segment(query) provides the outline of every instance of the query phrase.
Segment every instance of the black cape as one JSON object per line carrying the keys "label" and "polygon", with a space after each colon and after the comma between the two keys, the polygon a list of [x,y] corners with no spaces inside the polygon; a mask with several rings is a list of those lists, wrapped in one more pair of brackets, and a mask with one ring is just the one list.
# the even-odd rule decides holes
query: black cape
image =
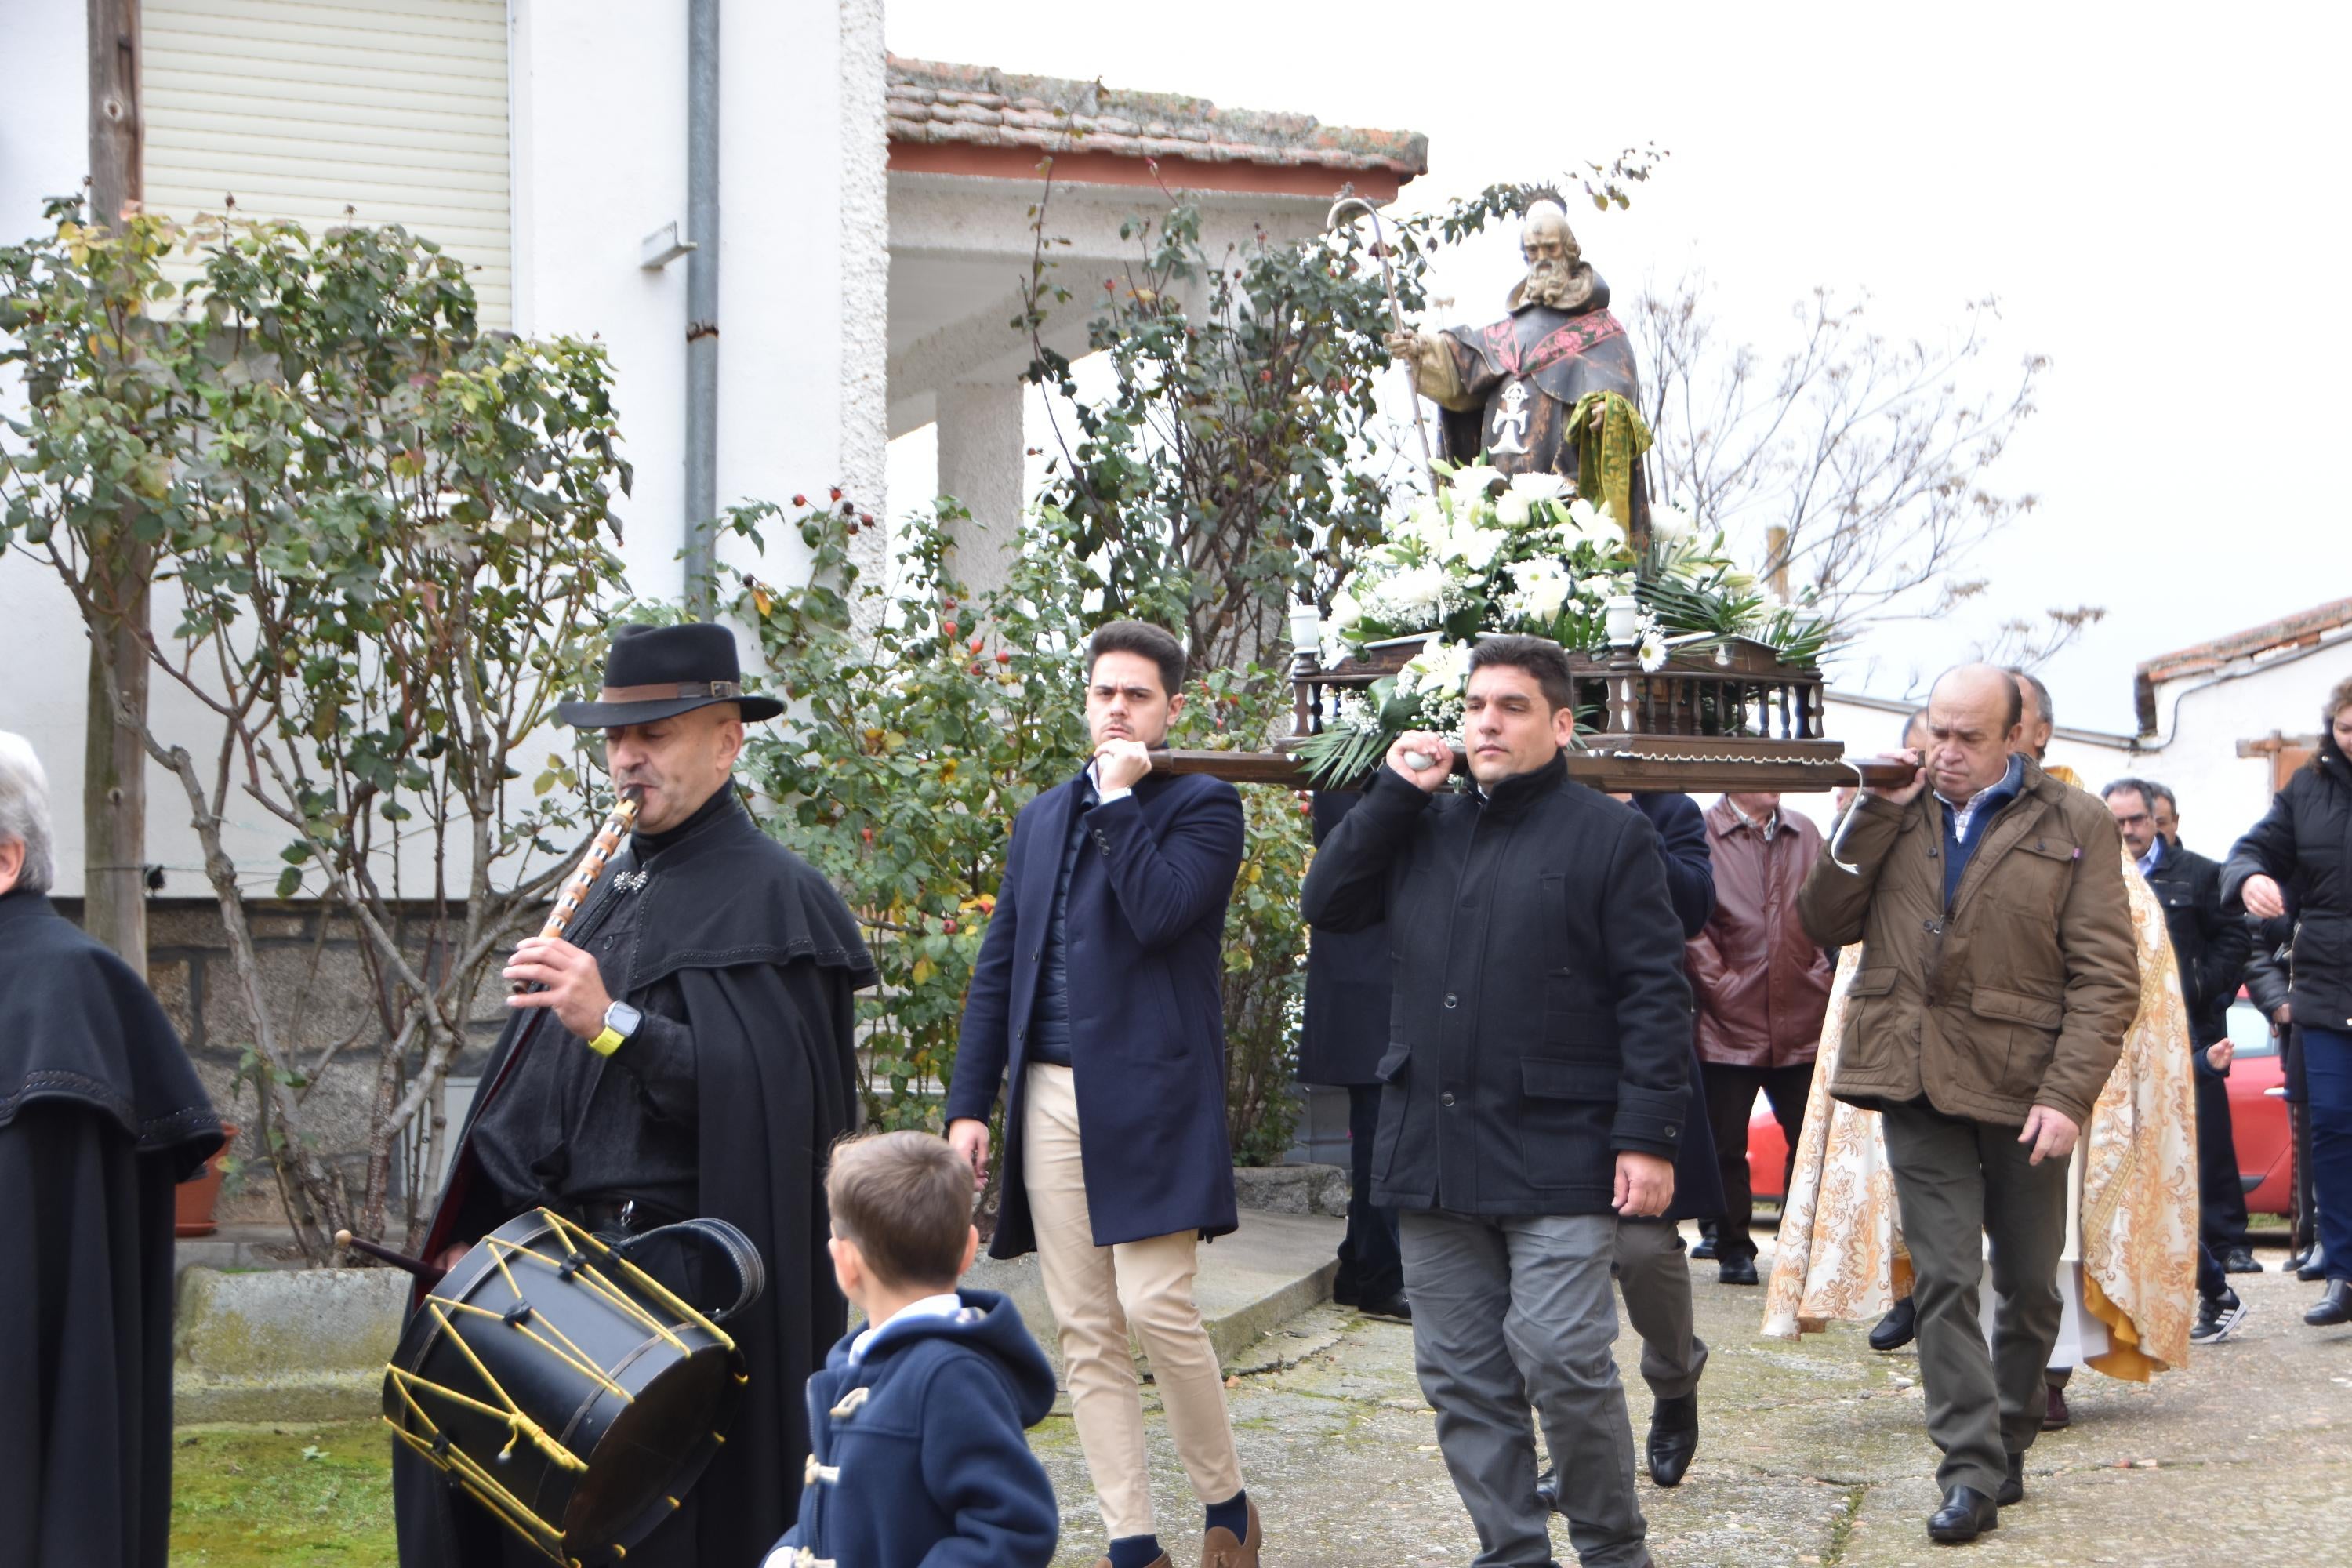
{"label": "black cape", "polygon": [[[696,1541],[689,1549],[657,1531],[629,1561],[689,1562],[713,1568],[753,1568],[793,1521],[809,1441],[803,1384],[846,1328],[846,1308],[833,1280],[822,1180],[827,1151],[857,1123],[854,992],[879,979],[848,909],[829,884],[740,811],[667,851],[642,891],[641,935],[626,977],[604,976],[611,994],[626,997],[668,975],[679,981],[697,1053],[700,1215],[731,1222],[757,1245],[768,1267],[767,1294],[726,1326],[746,1353],[751,1378],[725,1445],[694,1489]],[[402,1568],[479,1568],[503,1561],[513,1536],[395,1440],[395,1500]],[[473,1160],[472,1129],[522,1050],[578,1048],[542,1008],[511,1018],[488,1059],[427,1245],[426,1257],[493,1229],[511,1214]],[[617,876],[635,868],[635,851],[625,849],[614,858],[577,919],[576,931],[592,931]]]}
{"label": "black cape", "polygon": [[43,895],[17,890],[0,897],[0,1178],[11,1215],[0,1233],[0,1563],[26,1568],[163,1568],[167,1557],[170,1502],[174,1184],[197,1171],[224,1142],[219,1122],[177,1036],[147,985],[118,957],[57,913]]}

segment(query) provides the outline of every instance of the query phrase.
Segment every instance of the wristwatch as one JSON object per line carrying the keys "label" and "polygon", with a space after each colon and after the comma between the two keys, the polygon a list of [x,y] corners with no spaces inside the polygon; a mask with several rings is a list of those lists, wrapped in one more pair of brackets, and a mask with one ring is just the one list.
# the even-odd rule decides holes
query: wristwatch
{"label": "wristwatch", "polygon": [[602,1056],[609,1057],[636,1031],[642,1021],[642,1012],[625,1001],[614,1000],[608,1006],[603,1016],[602,1031],[587,1043],[590,1048]]}

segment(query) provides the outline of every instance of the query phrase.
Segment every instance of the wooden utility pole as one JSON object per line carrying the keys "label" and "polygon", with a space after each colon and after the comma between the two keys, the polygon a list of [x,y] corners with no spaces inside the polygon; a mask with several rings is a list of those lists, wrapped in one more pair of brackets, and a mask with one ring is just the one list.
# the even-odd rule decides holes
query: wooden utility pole
{"label": "wooden utility pole", "polygon": [[[98,612],[88,630],[92,639],[88,684],[84,803],[85,927],[144,977],[147,972],[145,881],[146,757],[141,735],[148,703],[149,663],[143,639],[150,614],[149,556],[131,533],[129,507],[91,582]],[[110,229],[142,199],[143,129],[140,107],[139,0],[88,0],[89,221]],[[116,704],[117,692],[133,722],[125,724]],[[100,637],[111,658],[101,657]]]}

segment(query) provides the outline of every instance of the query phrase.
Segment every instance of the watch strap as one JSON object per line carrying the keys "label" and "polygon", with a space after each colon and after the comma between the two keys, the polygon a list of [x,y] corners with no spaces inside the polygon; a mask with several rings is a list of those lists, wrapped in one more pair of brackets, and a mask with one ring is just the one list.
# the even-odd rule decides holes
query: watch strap
{"label": "watch strap", "polygon": [[597,1036],[586,1042],[591,1050],[604,1057],[610,1058],[628,1037],[607,1025],[600,1032]]}

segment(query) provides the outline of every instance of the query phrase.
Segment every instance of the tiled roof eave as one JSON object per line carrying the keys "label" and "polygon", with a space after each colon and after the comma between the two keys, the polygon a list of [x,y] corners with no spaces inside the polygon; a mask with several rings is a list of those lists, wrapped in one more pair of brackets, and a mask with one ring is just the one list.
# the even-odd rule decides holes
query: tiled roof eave
{"label": "tiled roof eave", "polygon": [[1417,133],[1327,127],[1306,115],[1223,110],[1202,100],[1173,95],[1107,91],[1097,84],[1055,79],[1011,77],[982,68],[905,60],[890,60],[887,108],[889,138],[905,142],[1084,152],[1117,157],[1387,173],[1407,180],[1426,172],[1426,139]]}

